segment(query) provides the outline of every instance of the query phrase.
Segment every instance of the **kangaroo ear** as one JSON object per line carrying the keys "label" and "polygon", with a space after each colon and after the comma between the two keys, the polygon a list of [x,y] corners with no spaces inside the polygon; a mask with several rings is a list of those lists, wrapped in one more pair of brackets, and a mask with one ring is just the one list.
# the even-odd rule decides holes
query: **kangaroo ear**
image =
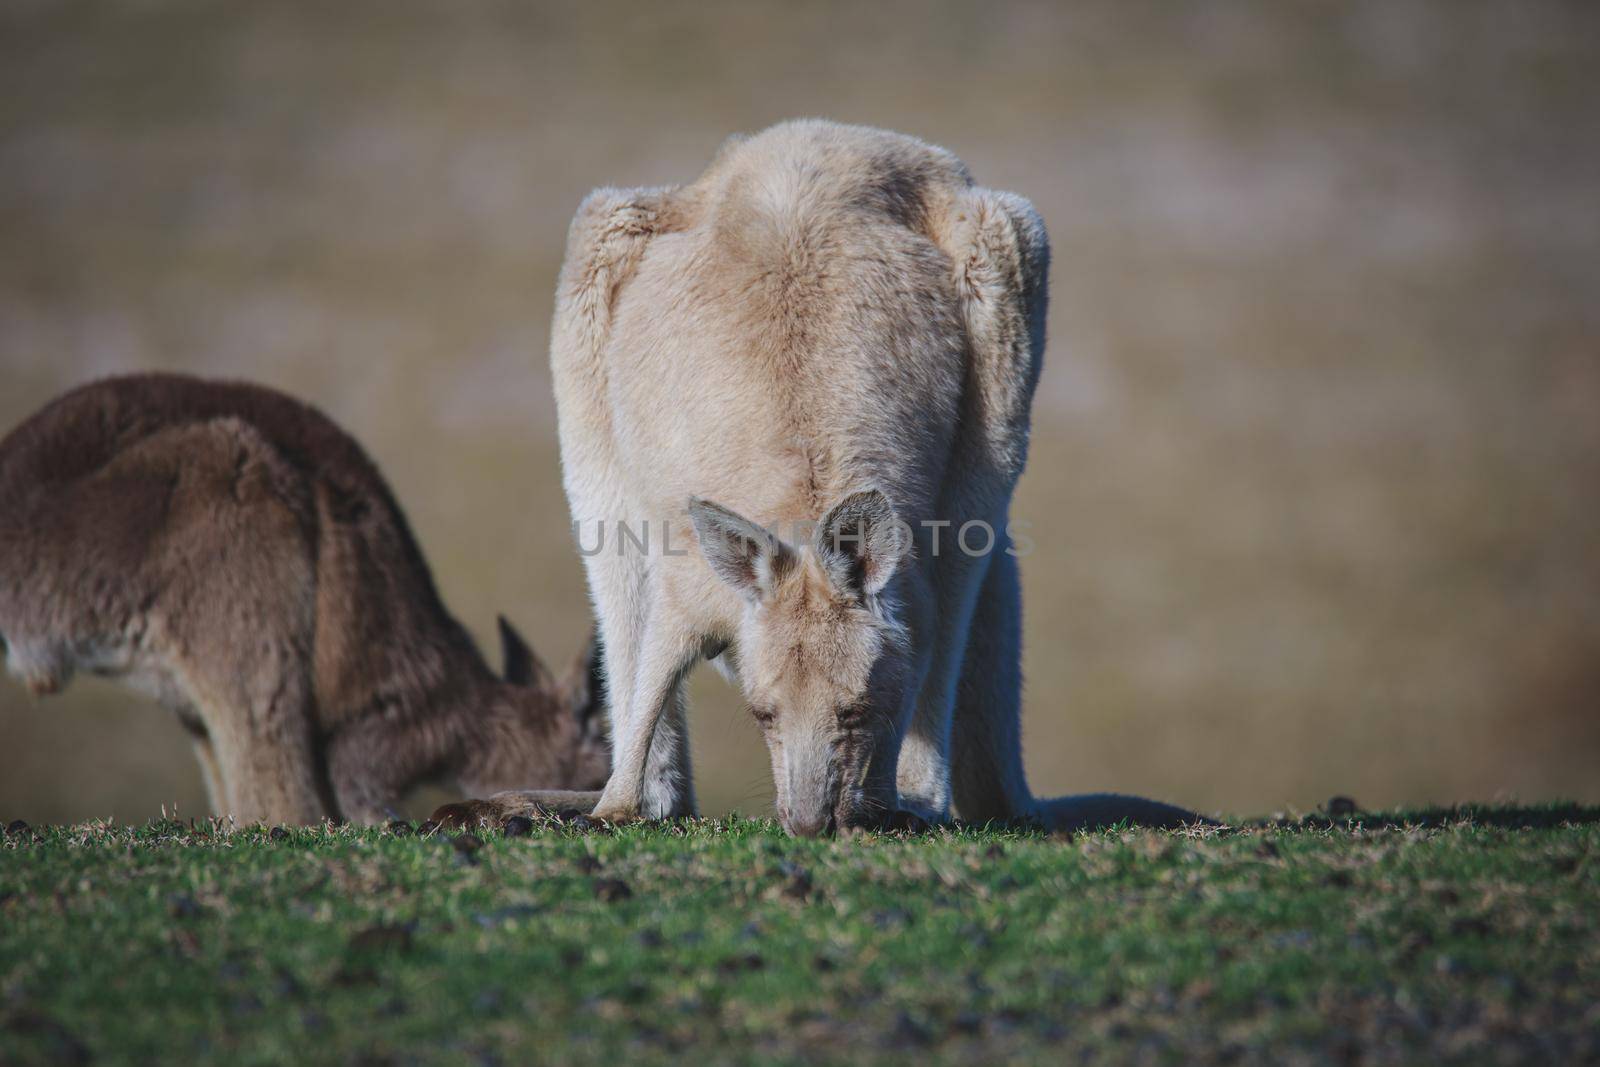
{"label": "kangaroo ear", "polygon": [[549,688],[554,683],[547,669],[527,643],[506,618],[503,614],[497,618],[502,648],[503,665],[503,677],[509,684],[541,688]]}
{"label": "kangaroo ear", "polygon": [[817,528],[815,548],[836,586],[863,596],[874,596],[884,588],[912,548],[910,528],[898,518],[886,495],[876,488],[854,493],[838,503],[824,516]]}
{"label": "kangaroo ear", "polygon": [[561,687],[564,702],[574,715],[584,735],[603,736],[606,727],[603,647],[597,626],[568,670]]}
{"label": "kangaroo ear", "polygon": [[783,542],[760,526],[715,503],[697,498],[691,498],[688,509],[702,554],[714,573],[752,602],[758,602],[771,591],[777,579],[792,561],[793,553]]}

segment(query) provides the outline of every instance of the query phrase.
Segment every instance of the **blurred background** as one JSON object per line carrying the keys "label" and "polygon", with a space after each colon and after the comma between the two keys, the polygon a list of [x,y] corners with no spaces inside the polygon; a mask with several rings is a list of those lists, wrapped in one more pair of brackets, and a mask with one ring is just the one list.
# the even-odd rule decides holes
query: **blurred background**
{"label": "blurred background", "polygon": [[[76,382],[156,367],[257,380],[312,400],[366,445],[406,506],[447,601],[490,651],[497,610],[519,622],[546,660],[564,664],[583,640],[588,612],[561,491],[546,346],[554,279],[570,214],[590,187],[689,181],[728,134],[807,114],[895,128],[950,147],[985,185],[1023,192],[1045,216],[1055,247],[1049,353],[1035,408],[1035,447],[1014,508],[1039,546],[1025,562],[1028,772],[1041,793],[1116,788],[1237,814],[1312,807],[1337,791],[1368,805],[1512,798],[1600,798],[1600,5],[1526,2],[903,4],[54,3],[4,2],[0,27],[0,433]],[[176,721],[126,690],[92,679],[42,702],[0,679],[0,815],[37,821],[205,812],[199,777]],[[705,810],[769,810],[765,749],[729,687],[707,670],[692,685],[698,785]]]}

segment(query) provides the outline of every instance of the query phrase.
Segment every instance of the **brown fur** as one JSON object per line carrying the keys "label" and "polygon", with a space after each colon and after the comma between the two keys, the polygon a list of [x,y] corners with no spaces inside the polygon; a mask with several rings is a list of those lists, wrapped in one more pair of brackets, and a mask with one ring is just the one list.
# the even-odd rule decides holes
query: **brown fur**
{"label": "brown fur", "polygon": [[243,821],[309,822],[333,815],[367,823],[388,816],[405,790],[427,779],[453,780],[470,794],[521,786],[594,789],[607,778],[609,753],[598,711],[595,644],[558,684],[502,619],[509,677],[497,678],[440,599],[404,515],[378,470],[357,443],[316,410],[264,387],[145,374],[86,385],[56,400],[0,441],[0,627],[11,668],[36,692],[56,692],[78,668],[122,677],[176,712],[193,735],[215,809]]}

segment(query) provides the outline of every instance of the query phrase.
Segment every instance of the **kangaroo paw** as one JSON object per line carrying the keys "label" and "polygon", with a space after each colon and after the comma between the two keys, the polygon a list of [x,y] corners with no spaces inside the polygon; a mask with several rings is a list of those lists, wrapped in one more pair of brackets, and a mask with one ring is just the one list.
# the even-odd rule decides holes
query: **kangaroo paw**
{"label": "kangaroo paw", "polygon": [[446,804],[436,809],[428,820],[442,827],[457,829],[471,829],[492,824],[495,820],[494,806],[483,800],[467,800]]}
{"label": "kangaroo paw", "polygon": [[608,807],[603,809],[595,808],[589,814],[597,821],[612,825],[621,825],[642,821],[642,816],[637,808]]}

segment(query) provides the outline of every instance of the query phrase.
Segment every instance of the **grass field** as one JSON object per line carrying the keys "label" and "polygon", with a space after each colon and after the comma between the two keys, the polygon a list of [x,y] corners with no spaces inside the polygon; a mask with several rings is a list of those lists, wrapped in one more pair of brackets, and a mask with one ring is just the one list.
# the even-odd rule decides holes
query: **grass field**
{"label": "grass field", "polygon": [[467,836],[438,830],[242,829],[167,821],[142,827],[9,828],[0,855],[0,1062],[592,1063],[919,1062],[1595,1062],[1600,1045],[1600,809],[1547,807],[1302,818],[1220,831],[1110,832],[1059,839],[1028,832],[952,831],[819,842],[786,839],[768,822],[728,820],[607,829],[549,823]]}

